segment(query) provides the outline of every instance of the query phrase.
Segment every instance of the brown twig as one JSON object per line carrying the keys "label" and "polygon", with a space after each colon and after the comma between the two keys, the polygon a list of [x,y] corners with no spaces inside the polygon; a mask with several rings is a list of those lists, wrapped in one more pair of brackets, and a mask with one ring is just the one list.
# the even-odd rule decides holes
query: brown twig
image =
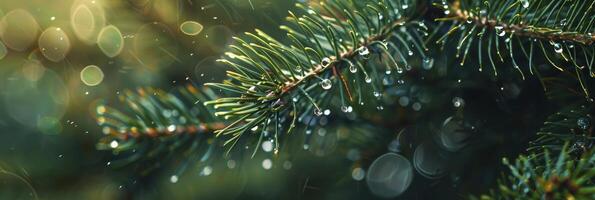
{"label": "brown twig", "polygon": [[588,45],[595,43],[595,33],[588,34],[572,32],[565,32],[559,29],[555,29],[542,27],[538,27],[522,24],[509,24],[485,17],[475,16],[460,9],[455,2],[451,8],[452,18],[458,21],[465,22],[471,20],[477,25],[491,29],[495,29],[495,27],[502,27],[502,31],[507,33],[525,37],[555,41],[561,42],[566,41]]}
{"label": "brown twig", "polygon": [[118,132],[114,129],[111,134],[115,135],[121,139],[126,140],[132,138],[136,139],[144,137],[154,138],[164,136],[170,136],[183,134],[187,134],[191,135],[196,134],[211,134],[216,130],[224,128],[225,124],[218,122],[217,123],[194,125],[176,126],[175,131],[171,131],[164,129],[148,128],[142,131],[140,131],[135,127],[130,128],[123,132]]}
{"label": "brown twig", "polygon": [[[354,58],[357,54],[357,48],[360,48],[355,46],[350,49],[340,54],[339,58],[333,56],[329,57],[331,64],[324,66],[320,64],[316,65],[313,69],[304,76],[295,80],[286,82],[281,88],[280,93],[275,96],[280,97],[288,93],[294,89],[302,83],[325,72],[330,69],[341,66],[337,65],[338,61],[345,59],[349,60]],[[366,39],[362,46],[366,46],[373,42],[382,41],[389,37],[394,29],[403,25],[408,19],[406,18],[401,18],[386,26],[382,28],[381,33],[376,35],[373,35]]]}

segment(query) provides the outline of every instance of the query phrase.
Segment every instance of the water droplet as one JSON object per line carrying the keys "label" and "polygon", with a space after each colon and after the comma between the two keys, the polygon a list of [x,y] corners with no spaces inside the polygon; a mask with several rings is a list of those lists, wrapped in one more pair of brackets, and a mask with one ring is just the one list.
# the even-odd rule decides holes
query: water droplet
{"label": "water droplet", "polygon": [[176,125],[170,125],[167,127],[167,131],[170,132],[174,132],[176,129]]}
{"label": "water droplet", "polygon": [[382,94],[380,92],[374,91],[373,94],[375,97],[381,97]]}
{"label": "water droplet", "polygon": [[410,6],[408,4],[404,4],[400,7],[403,9],[406,9]]}
{"label": "water droplet", "polygon": [[417,111],[421,110],[422,106],[419,102],[414,103],[412,105],[412,109],[416,111]]}
{"label": "water droplet", "polygon": [[504,31],[504,27],[502,26],[495,26],[496,34],[501,37],[504,36],[505,36],[506,32]]}
{"label": "water droplet", "polygon": [[176,175],[172,175],[170,178],[170,182],[173,183],[177,183],[178,181],[178,176]]}
{"label": "water droplet", "polygon": [[365,171],[361,168],[358,167],[358,168],[353,169],[352,174],[352,178],[357,181],[360,181],[364,179],[365,175]]}
{"label": "water droplet", "polygon": [[264,159],[262,163],[262,167],[267,170],[271,169],[272,168],[272,164],[273,164],[271,160],[269,159]]}
{"label": "water droplet", "polygon": [[361,56],[363,56],[367,58],[367,57],[370,53],[368,48],[364,46],[363,46],[359,48],[358,49],[358,54]]}
{"label": "water droplet", "polygon": [[530,5],[528,0],[521,0],[521,1],[523,8],[528,8],[529,6]]}
{"label": "water droplet", "polygon": [[357,66],[356,67],[353,63],[349,62],[349,71],[352,73],[356,73],[358,71]]}
{"label": "water droplet", "polygon": [[399,105],[403,106],[404,107],[405,107],[409,105],[409,101],[410,101],[408,97],[404,96],[403,96],[399,98]]}
{"label": "water droplet", "polygon": [[233,160],[228,160],[227,162],[227,166],[230,170],[231,169],[235,168],[236,164],[237,163]]}
{"label": "water droplet", "polygon": [[352,106],[347,106],[343,105],[342,107],[341,105],[341,111],[345,113],[349,113],[352,112],[353,109]]}
{"label": "water droplet", "polygon": [[331,111],[329,109],[325,109],[323,113],[323,114],[327,116],[331,114]]}
{"label": "water droplet", "polygon": [[113,148],[117,148],[119,145],[118,141],[114,140],[110,143],[110,147]]}
{"label": "water droplet", "polygon": [[587,130],[590,126],[590,119],[586,117],[582,117],[578,119],[577,122],[578,127],[584,130]]}
{"label": "water droplet", "polygon": [[201,175],[208,176],[212,173],[213,170],[211,166],[206,166],[202,169],[201,174]]}
{"label": "water droplet", "polygon": [[287,170],[291,169],[292,167],[292,163],[289,161],[285,161],[283,164],[283,168]]}
{"label": "water droplet", "polygon": [[422,66],[424,69],[429,70],[433,67],[434,61],[434,59],[429,57],[425,57],[423,60],[423,62]]}
{"label": "water droplet", "polygon": [[567,18],[566,20],[565,18],[560,21],[560,26],[565,26],[567,23]]}
{"label": "water droplet", "polygon": [[365,82],[367,83],[371,83],[372,81],[372,79],[368,76],[365,77]]}
{"label": "water droplet", "polygon": [[321,116],[323,113],[320,109],[316,108],[315,110],[314,108],[314,114],[317,116]]}
{"label": "water droplet", "polygon": [[326,90],[329,90],[332,86],[332,84],[330,80],[329,79],[325,79],[321,81],[321,87]]}
{"label": "water droplet", "polygon": [[562,47],[559,43],[555,43],[553,44],[555,52],[558,53],[562,53],[563,51]]}
{"label": "water droplet", "polygon": [[268,141],[264,141],[261,146],[262,146],[262,149],[266,152],[271,152],[273,149],[273,141],[267,140]]}
{"label": "water droplet", "polygon": [[321,65],[324,67],[328,67],[331,63],[331,62],[330,58],[326,58],[328,57],[324,58],[323,58],[321,62]]}
{"label": "water droplet", "polygon": [[457,108],[461,107],[463,106],[465,102],[463,101],[465,100],[459,97],[454,97],[452,100],[453,106]]}
{"label": "water droplet", "polygon": [[413,55],[413,51],[409,50],[411,51],[408,51],[408,55],[411,56]]}

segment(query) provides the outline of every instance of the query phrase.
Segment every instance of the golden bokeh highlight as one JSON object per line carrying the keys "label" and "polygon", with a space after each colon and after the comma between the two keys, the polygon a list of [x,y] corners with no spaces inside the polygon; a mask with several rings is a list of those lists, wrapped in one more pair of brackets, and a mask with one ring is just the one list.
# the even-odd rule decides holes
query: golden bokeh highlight
{"label": "golden bokeh highlight", "polygon": [[28,11],[22,9],[18,9],[9,12],[4,16],[0,22],[0,36],[2,40],[7,47],[16,51],[24,51],[28,49],[37,39],[38,34],[40,29],[39,25],[36,20]]}
{"label": "golden bokeh highlight", "polygon": [[71,8],[70,23],[75,34],[77,38],[85,43],[90,44],[95,44],[97,36],[100,30],[105,26],[106,20],[105,16],[105,12],[98,1],[94,0],[78,0],[73,3]]}
{"label": "golden bokeh highlight", "polygon": [[118,28],[112,25],[111,25],[104,27],[101,31],[98,36],[97,41],[98,46],[103,53],[107,56],[111,58],[115,57],[121,53],[124,45],[124,40],[122,34]]}
{"label": "golden bokeh highlight", "polygon": [[90,10],[86,5],[80,5],[74,10],[72,15],[71,18],[71,25],[73,29],[74,32],[79,39],[84,40],[88,40],[92,37],[94,30],[95,26],[95,22],[93,14]]}
{"label": "golden bokeh highlight", "polygon": [[98,66],[94,65],[89,65],[84,68],[80,73],[80,78],[82,82],[86,85],[91,86],[96,86],[100,84],[103,80],[104,78],[104,74],[102,70]]}
{"label": "golden bokeh highlight", "polygon": [[180,25],[180,29],[184,34],[194,36],[199,34],[203,29],[203,25],[195,21],[185,21]]}
{"label": "golden bokeh highlight", "polygon": [[49,27],[42,33],[38,41],[39,48],[41,52],[47,59],[51,61],[56,62],[63,60],[69,52],[71,48],[71,44],[69,39],[65,32],[61,28],[53,27]]}

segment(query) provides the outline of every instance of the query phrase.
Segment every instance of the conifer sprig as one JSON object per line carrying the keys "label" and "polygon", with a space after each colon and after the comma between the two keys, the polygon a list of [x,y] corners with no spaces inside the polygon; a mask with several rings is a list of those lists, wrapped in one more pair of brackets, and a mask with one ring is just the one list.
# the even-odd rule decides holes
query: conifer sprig
{"label": "conifer sprig", "polygon": [[584,105],[567,106],[548,117],[544,123],[544,125],[537,134],[537,139],[530,141],[531,145],[528,149],[537,159],[542,158],[546,150],[553,153],[557,153],[561,151],[565,143],[569,143],[571,145],[567,152],[580,155],[586,151],[590,150],[595,142],[595,137],[593,137],[593,129],[591,124],[593,120],[591,115],[593,112],[593,106],[588,104]]}
{"label": "conifer sprig", "polygon": [[[230,79],[221,83],[211,83],[207,85],[235,94],[232,96],[208,102],[218,110],[217,115],[233,121],[229,126],[216,132],[221,135],[233,135],[233,141],[250,131],[266,134],[271,128],[275,137],[282,132],[291,132],[302,117],[310,115],[319,116],[327,112],[323,107],[331,104],[338,105],[343,112],[350,112],[355,102],[363,104],[365,95],[362,91],[363,85],[371,85],[376,97],[381,96],[380,85],[383,75],[397,76],[412,67],[407,58],[416,53],[422,58],[426,58],[426,50],[422,38],[426,35],[427,27],[421,22],[414,21],[417,5],[408,1],[354,1],[331,0],[308,6],[297,4],[303,15],[299,16],[291,11],[286,24],[280,28],[287,31],[287,37],[278,40],[259,30],[254,33],[246,33],[245,37],[236,38],[237,44],[230,47],[234,50],[225,54],[228,58],[220,60],[235,69],[227,73]],[[332,93],[338,93],[338,102],[331,103]],[[376,69],[381,65],[385,70]]]}
{"label": "conifer sprig", "polygon": [[209,157],[211,151],[207,150],[221,145],[214,136],[214,131],[222,128],[226,125],[213,115],[212,109],[204,106],[203,102],[209,99],[217,98],[210,89],[199,89],[191,85],[168,92],[151,88],[139,88],[136,92],[126,91],[120,96],[120,100],[126,105],[125,111],[109,106],[103,103],[96,107],[96,117],[98,124],[102,127],[105,135],[97,145],[98,149],[108,150],[113,152],[118,159],[109,162],[108,165],[119,166],[137,163],[144,163],[143,172],[148,172],[162,163],[154,160],[161,160],[172,159],[181,157],[184,163],[195,161],[197,156]]}
{"label": "conifer sprig", "polygon": [[[479,71],[483,70],[484,65],[492,65],[493,74],[497,75],[496,62],[510,61],[515,69],[525,78],[524,71],[528,70],[532,74],[536,73],[535,68],[537,57],[544,57],[555,68],[561,71],[576,69],[580,75],[586,69],[592,78],[595,74],[593,67],[595,58],[595,49],[592,44],[595,40],[595,2],[587,0],[568,1],[530,0],[488,0],[484,1],[458,0],[451,3],[444,2],[435,5],[442,8],[447,16],[436,20],[453,22],[447,34],[438,40],[439,43],[445,44],[449,37],[455,37],[451,40],[456,43],[457,55],[461,60],[460,64],[463,65],[469,56],[471,48],[477,46],[475,50],[479,59]],[[488,58],[490,64],[482,63],[482,56]],[[527,60],[526,64],[520,60]]]}
{"label": "conifer sprig", "polygon": [[580,155],[578,160],[569,154],[569,148],[567,144],[561,150],[559,154],[556,154],[552,157],[548,151],[545,151],[544,159],[539,160],[521,156],[511,164],[507,159],[503,159],[503,163],[509,167],[510,174],[499,181],[499,187],[486,195],[481,196],[480,199],[485,200],[508,199],[543,199],[547,200],[560,199],[591,199],[595,198],[595,186],[593,186],[595,179],[595,155],[592,150]]}

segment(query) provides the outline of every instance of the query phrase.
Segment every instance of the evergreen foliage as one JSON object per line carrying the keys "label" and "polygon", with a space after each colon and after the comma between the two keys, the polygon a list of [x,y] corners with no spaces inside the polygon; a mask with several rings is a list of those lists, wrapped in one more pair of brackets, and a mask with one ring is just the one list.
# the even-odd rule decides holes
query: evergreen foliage
{"label": "evergreen foliage", "polygon": [[[182,160],[195,161],[207,158],[211,148],[221,148],[221,143],[229,150],[236,148],[238,141],[250,140],[257,150],[264,138],[275,141],[275,155],[288,135],[309,131],[313,125],[306,120],[326,115],[327,109],[340,110],[345,114],[365,110],[356,108],[376,104],[392,86],[383,83],[384,77],[404,78],[413,67],[425,68],[434,65],[434,54],[454,54],[461,66],[473,68],[481,72],[489,68],[495,77],[508,76],[506,66],[512,66],[522,79],[539,80],[548,94],[549,100],[562,106],[561,110],[548,118],[529,146],[526,156],[521,156],[510,163],[506,161],[510,174],[501,179],[497,188],[480,199],[595,199],[593,180],[595,157],[592,150],[593,85],[595,54],[595,1],[585,0],[487,0],[483,1],[463,0],[433,2],[400,0],[326,0],[318,3],[298,4],[280,28],[287,33],[282,37],[274,37],[258,29],[235,38],[235,43],[220,61],[232,68],[223,82],[205,84],[211,89],[199,89],[189,86],[172,93],[147,88],[121,96],[130,112],[122,112],[102,104],[97,109],[98,121],[107,135],[97,147],[111,150],[127,163],[143,160],[151,163],[182,151]],[[442,9],[443,16],[426,16],[427,10]],[[562,89],[549,87],[560,79]],[[541,67],[544,63],[550,65],[554,71]]]}

